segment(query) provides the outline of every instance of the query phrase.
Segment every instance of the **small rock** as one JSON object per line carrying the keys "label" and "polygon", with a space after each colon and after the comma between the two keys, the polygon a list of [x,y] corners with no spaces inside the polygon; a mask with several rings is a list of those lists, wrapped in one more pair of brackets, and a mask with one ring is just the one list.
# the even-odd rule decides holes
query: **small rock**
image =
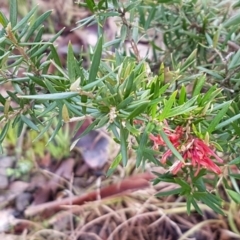
{"label": "small rock", "polygon": [[32,194],[25,192],[26,193],[22,192],[24,193],[19,194],[16,199],[15,201],[15,205],[16,209],[20,212],[24,211],[26,207],[30,205],[31,202],[33,197],[32,198]]}
{"label": "small rock", "polygon": [[7,168],[12,167],[13,167],[13,166],[15,162],[15,158],[14,157],[6,156],[2,156],[4,157],[0,157],[0,190],[5,189],[8,187],[9,181],[7,174]]}
{"label": "small rock", "polygon": [[6,175],[6,171],[5,169],[1,169],[0,167],[0,190],[6,189],[8,187],[9,183],[8,177]]}
{"label": "small rock", "polygon": [[[9,231],[9,230],[11,226],[11,222],[14,218],[13,213],[13,209],[8,209],[0,211],[0,220],[1,218],[0,225],[0,233],[7,231]],[[2,238],[0,239],[4,239],[6,238]]]}
{"label": "small rock", "polygon": [[4,157],[0,157],[0,168],[6,168],[13,167],[14,164],[16,160],[15,157],[7,156],[2,156]]}
{"label": "small rock", "polygon": [[0,235],[0,239],[9,240],[19,240],[19,236],[18,235],[8,234],[1,233]]}
{"label": "small rock", "polygon": [[30,184],[27,182],[22,181],[18,180],[20,181],[15,181],[11,183],[10,183],[9,187],[9,191],[13,193],[18,194],[23,192],[28,188]]}

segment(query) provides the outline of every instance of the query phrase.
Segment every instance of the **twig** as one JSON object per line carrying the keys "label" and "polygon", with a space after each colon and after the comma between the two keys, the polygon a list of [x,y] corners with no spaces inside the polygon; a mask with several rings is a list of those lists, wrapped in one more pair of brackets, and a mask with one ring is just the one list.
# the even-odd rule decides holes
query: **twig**
{"label": "twig", "polygon": [[142,61],[141,60],[140,54],[138,49],[137,45],[133,39],[131,32],[132,25],[128,22],[125,16],[125,12],[123,8],[123,10],[119,9],[118,11],[119,11],[121,19],[122,19],[122,23],[127,27],[127,32],[128,40],[130,43],[132,47],[134,53],[136,57],[138,62]]}
{"label": "twig", "polygon": [[112,240],[114,239],[114,235],[124,226],[133,220],[137,218],[146,217],[151,217],[157,215],[161,215],[161,212],[160,211],[156,211],[154,212],[150,212],[139,214],[129,219],[122,223],[115,229],[114,230],[110,235],[107,240]]}
{"label": "twig", "polygon": [[11,23],[9,23],[5,29],[6,33],[6,37],[10,40],[15,47],[23,57],[27,64],[31,67],[33,72],[37,75],[39,75],[39,71],[36,67],[34,63],[33,63],[31,59],[25,51],[23,47],[20,46],[18,41],[15,36],[12,30]]}
{"label": "twig", "polygon": [[228,41],[227,43],[228,45],[236,50],[239,50],[240,48],[240,46],[234,42],[232,41]]}
{"label": "twig", "polygon": [[[79,196],[67,198],[60,200],[46,203],[36,206],[30,206],[30,207],[26,209],[25,214],[27,217],[37,215],[41,213],[46,216],[49,216],[61,210],[64,204],[65,205],[80,205],[85,203],[86,202],[90,201],[94,201],[97,199],[98,193],[96,190],[94,191],[86,194],[82,196]],[[124,180],[119,183],[113,184],[104,188],[100,189],[100,195],[101,199],[104,198],[121,193],[128,190],[141,189],[148,187],[149,187],[150,182],[149,181],[153,179],[155,177],[152,173],[149,172],[136,175]]]}
{"label": "twig", "polygon": [[239,72],[240,68],[240,66],[239,66],[233,70],[222,82],[222,84],[226,84],[225,83],[229,84],[229,82],[232,76],[238,72]]}

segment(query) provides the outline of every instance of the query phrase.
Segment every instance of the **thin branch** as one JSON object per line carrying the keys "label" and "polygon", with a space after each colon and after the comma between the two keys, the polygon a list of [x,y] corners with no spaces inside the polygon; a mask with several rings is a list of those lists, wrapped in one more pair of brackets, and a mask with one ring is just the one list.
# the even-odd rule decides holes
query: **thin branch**
{"label": "thin branch", "polygon": [[[97,199],[98,195],[98,191],[95,190],[95,191],[79,196],[67,198],[61,200],[55,201],[50,202],[35,206],[30,206],[30,207],[26,209],[25,214],[27,216],[32,216],[37,215],[41,213],[46,216],[52,215],[53,214],[59,211],[63,208],[63,205],[80,205],[85,203],[85,202],[98,200]],[[148,172],[140,174],[128,178],[121,181],[121,182],[110,185],[101,189],[99,194],[101,198],[101,199],[118,194],[124,192],[128,190],[138,189],[142,189],[148,187],[149,187],[150,182],[149,181],[153,179],[155,177],[152,173]]]}
{"label": "thin branch", "polygon": [[118,10],[121,15],[120,16],[122,20],[123,26],[124,24],[127,28],[127,32],[128,40],[130,43],[134,53],[136,57],[138,62],[142,61],[141,60],[140,54],[136,43],[133,39],[131,30],[132,28],[132,27],[131,23],[128,22],[125,15],[125,11],[120,9]]}

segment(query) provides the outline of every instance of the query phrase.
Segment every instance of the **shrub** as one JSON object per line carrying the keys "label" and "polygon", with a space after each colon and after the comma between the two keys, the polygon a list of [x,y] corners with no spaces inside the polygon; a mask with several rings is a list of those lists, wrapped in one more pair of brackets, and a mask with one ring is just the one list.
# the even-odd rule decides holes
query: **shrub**
{"label": "shrub", "polygon": [[[232,15],[232,10],[240,5],[231,1],[196,1],[174,0],[142,1],[97,1],[87,0],[83,5],[91,11],[92,15],[79,21],[77,27],[82,27],[96,23],[98,27],[98,40],[96,46],[90,49],[90,64],[87,70],[83,65],[81,56],[76,56],[70,42],[67,50],[66,68],[63,67],[54,42],[61,35],[62,30],[46,42],[42,40],[44,29],[43,24],[52,12],[46,12],[35,18],[37,6],[19,21],[17,16],[17,0],[11,0],[9,20],[0,12],[0,21],[2,28],[0,35],[1,49],[0,66],[1,84],[10,82],[12,88],[0,97],[2,115],[0,119],[1,128],[0,141],[2,143],[10,127],[17,128],[17,135],[21,134],[24,125],[38,132],[38,137],[44,135],[52,125],[53,119],[57,119],[57,125],[49,140],[53,139],[65,123],[78,121],[77,128],[87,119],[92,117],[93,121],[80,137],[97,128],[106,127],[120,146],[120,150],[109,170],[110,175],[119,163],[127,165],[129,148],[136,152],[136,167],[150,161],[166,170],[164,174],[156,173],[154,184],[163,181],[175,183],[178,187],[172,191],[159,193],[158,196],[173,194],[186,196],[188,214],[192,206],[201,214],[198,202],[202,201],[216,212],[224,213],[222,207],[223,200],[218,187],[223,186],[230,199],[239,203],[240,196],[236,181],[240,178],[236,166],[240,164],[239,149],[239,85],[240,69],[239,25],[240,15]],[[104,26],[111,17],[118,18],[119,32],[114,40],[106,43],[104,35]],[[143,37],[147,40],[152,52],[151,58],[141,56],[138,47]],[[54,74],[48,71],[53,65],[55,69]],[[158,41],[161,37],[164,42]]]}

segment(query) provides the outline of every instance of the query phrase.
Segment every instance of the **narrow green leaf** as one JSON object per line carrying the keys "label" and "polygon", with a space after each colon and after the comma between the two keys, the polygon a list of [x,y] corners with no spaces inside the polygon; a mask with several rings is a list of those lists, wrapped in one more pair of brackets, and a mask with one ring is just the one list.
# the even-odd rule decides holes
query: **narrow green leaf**
{"label": "narrow green leaf", "polygon": [[150,28],[151,27],[149,27],[154,17],[157,10],[157,8],[156,7],[152,7],[149,12],[147,19],[144,25],[144,29],[147,30]]}
{"label": "narrow green leaf", "polygon": [[186,89],[184,85],[182,85],[179,95],[179,100],[178,101],[179,105],[181,105],[185,103],[186,101],[187,94],[186,93]]}
{"label": "narrow green leaf", "polygon": [[50,45],[51,53],[51,60],[52,58],[54,62],[61,68],[63,68],[62,64],[57,51],[54,45]]}
{"label": "narrow green leaf", "polygon": [[69,122],[70,118],[69,116],[69,112],[67,107],[66,104],[63,104],[62,111],[62,118],[65,123]]}
{"label": "narrow green leaf", "polygon": [[196,211],[201,215],[203,215],[203,214],[197,203],[193,197],[191,202]]}
{"label": "narrow green leaf", "polygon": [[97,21],[94,21],[95,15],[92,15],[92,16],[85,18],[79,21],[76,22],[79,23],[83,23],[72,29],[72,31],[73,31],[82,27],[85,26],[92,24]]}
{"label": "narrow green leaf", "polygon": [[178,178],[174,178],[175,182],[181,186],[182,187],[182,191],[186,192],[186,191],[190,193],[191,189],[191,186],[188,184],[190,183],[188,183],[182,179]]}
{"label": "narrow green leaf", "polygon": [[238,114],[233,117],[224,121],[217,125],[215,129],[217,130],[230,124],[239,119],[240,119],[240,114]]}
{"label": "narrow green leaf", "polygon": [[206,76],[205,75],[201,76],[202,77],[196,79],[194,84],[192,96],[196,96],[196,95],[200,94],[201,91],[203,87],[206,80]]}
{"label": "narrow green leaf", "polygon": [[179,0],[157,0],[158,3],[178,3],[181,1]]}
{"label": "narrow green leaf", "polygon": [[180,68],[180,72],[183,72],[195,62],[197,53],[197,49],[196,48],[184,62],[181,66]]}
{"label": "narrow green leaf", "polygon": [[37,28],[48,18],[52,11],[53,10],[50,10],[44,13],[34,21],[33,25],[31,26],[26,36],[25,35],[25,40],[23,41],[27,42]]}
{"label": "narrow green leaf", "polygon": [[233,55],[232,59],[228,65],[228,68],[229,70],[234,68],[240,65],[240,49]]}
{"label": "narrow green leaf", "polygon": [[119,44],[121,41],[120,37],[119,39],[118,37],[117,39],[115,39],[104,44],[103,47],[103,48],[107,48],[112,46],[115,45]]}
{"label": "narrow green leaf", "polygon": [[220,206],[217,205],[212,202],[211,199],[210,200],[207,196],[200,199],[202,200],[202,201],[214,211],[222,215],[224,215],[224,213],[221,209]]}
{"label": "narrow green leaf", "polygon": [[222,27],[218,28],[214,35],[213,40],[213,48],[217,48],[219,41],[220,32],[222,29],[220,28]]}
{"label": "narrow green leaf", "polygon": [[116,169],[117,167],[120,163],[122,159],[122,158],[121,154],[118,154],[113,161],[107,172],[106,176],[108,177],[112,175]]}
{"label": "narrow green leaf", "polygon": [[8,94],[12,99],[13,100],[17,103],[20,104],[20,100],[18,95],[17,97],[16,95],[17,94],[10,91],[7,91]]}
{"label": "narrow green leaf", "polygon": [[224,107],[222,108],[211,122],[207,129],[208,134],[209,133],[212,133],[215,129],[219,122],[221,121],[228,110],[231,103],[231,101],[227,101],[229,102],[226,102]]}
{"label": "narrow green leaf", "polygon": [[197,100],[197,96],[195,96],[184,104],[174,108],[172,108],[166,116],[166,118],[177,116],[183,114],[184,114],[193,110],[197,108],[199,106],[195,105],[197,106],[192,106],[196,101]]}
{"label": "narrow green leaf", "polygon": [[240,194],[236,192],[229,189],[226,189],[226,191],[233,201],[237,203],[238,204],[240,204]]}
{"label": "narrow green leaf", "polygon": [[240,20],[240,15],[239,13],[235,15],[230,18],[225,22],[223,23],[223,27],[227,28],[228,27],[232,27],[239,24]]}
{"label": "narrow green leaf", "polygon": [[53,37],[48,41],[48,43],[44,43],[44,45],[37,50],[31,57],[33,58],[40,55],[42,53],[49,47],[49,43],[52,43],[61,35],[64,30],[63,28],[62,30],[61,30]]}
{"label": "narrow green leaf", "polygon": [[159,120],[162,121],[164,120],[169,113],[175,101],[176,96],[177,94],[177,90],[174,92],[173,92],[169,99],[166,103],[162,112],[159,117]]}
{"label": "narrow green leaf", "polygon": [[139,39],[139,29],[138,22],[135,22],[132,30],[132,38],[135,43],[137,43]]}
{"label": "narrow green leaf", "polygon": [[51,94],[56,93],[57,93],[56,89],[54,88],[52,83],[47,79],[44,79],[44,81],[46,85],[47,88]]}
{"label": "narrow green leaf", "polygon": [[112,0],[112,2],[114,6],[115,9],[118,9],[119,8],[119,4],[118,0]]}
{"label": "narrow green leaf", "polygon": [[97,75],[100,62],[102,53],[102,46],[103,40],[103,36],[101,36],[98,41],[94,52],[92,61],[91,66],[89,72],[89,81],[90,83],[95,81]]}
{"label": "narrow green leaf", "polygon": [[10,17],[11,27],[13,28],[17,23],[18,9],[18,5],[17,0],[10,0]]}
{"label": "narrow green leaf", "polygon": [[197,200],[198,198],[198,200],[203,202],[213,210],[218,213],[220,214],[224,214],[222,210],[220,209],[221,203],[222,202],[217,199],[219,198],[217,198],[211,194],[207,192],[194,192],[193,195]]}
{"label": "narrow green leaf", "polygon": [[229,176],[235,179],[236,179],[240,180],[240,174],[236,174],[230,173]]}
{"label": "narrow green leaf", "polygon": [[127,36],[127,30],[128,32],[127,26],[123,24],[120,31],[121,41],[124,42]]}
{"label": "narrow green leaf", "polygon": [[215,195],[211,193],[207,192],[206,197],[213,203],[220,206],[222,202],[222,199],[216,195]]}
{"label": "narrow green leaf", "polygon": [[171,190],[158,193],[154,196],[159,197],[160,197],[173,195],[178,194],[182,192],[182,188],[178,188]]}
{"label": "narrow green leaf", "polygon": [[5,28],[6,28],[9,22],[5,15],[0,11],[0,24]]}
{"label": "narrow green leaf", "polygon": [[53,140],[58,132],[62,126],[63,125],[61,115],[59,115],[58,123],[54,130],[53,134],[52,134],[47,143],[47,144]]}
{"label": "narrow green leaf", "polygon": [[128,119],[132,119],[144,112],[144,111],[149,105],[149,101],[144,103],[143,103],[137,107],[131,112],[127,118]]}
{"label": "narrow green leaf", "polygon": [[30,99],[43,100],[60,100],[74,97],[78,95],[80,95],[76,92],[64,92],[60,93],[44,94],[34,95],[18,96],[20,98]]}
{"label": "narrow green leaf", "polygon": [[139,146],[137,150],[136,167],[139,167],[142,161],[144,152],[147,145],[148,139],[148,132],[151,125],[149,122],[141,136]]}
{"label": "narrow green leaf", "polygon": [[130,3],[126,6],[124,10],[126,11],[124,12],[128,12],[134,8],[135,8],[143,1],[141,0],[137,0],[139,1],[134,1]]}
{"label": "narrow green leaf", "polygon": [[131,95],[129,96],[122,101],[117,105],[117,108],[118,110],[123,109],[129,105],[133,100],[134,97]]}
{"label": "narrow green leaf", "polygon": [[112,168],[116,169],[119,164],[120,164],[122,156],[121,158],[121,154],[118,154],[113,161],[110,166],[109,169],[113,169]]}
{"label": "narrow green leaf", "polygon": [[12,30],[14,31],[18,29],[19,28],[20,28],[27,23],[27,22],[36,11],[38,7],[39,6],[35,6],[35,7],[31,9],[25,17],[16,24],[16,26],[14,26]]}
{"label": "narrow green leaf", "polygon": [[[63,76],[67,79],[68,79],[68,75],[66,74],[64,69],[63,69],[51,59],[50,61],[56,68],[61,74]],[[51,76],[54,78],[55,78],[55,76]],[[49,78],[51,77],[50,75]]]}
{"label": "narrow green leaf", "polygon": [[17,115],[13,121],[12,124],[12,128],[15,128],[17,125],[19,121],[21,121],[20,115]]}
{"label": "narrow green leaf", "polygon": [[67,66],[69,78],[71,83],[72,83],[76,80],[75,67],[75,59],[73,50],[71,42],[69,42],[68,47],[67,62]]}
{"label": "narrow green leaf", "polygon": [[212,49],[213,45],[213,40],[211,36],[207,33],[205,33],[205,36],[208,44]]}
{"label": "narrow green leaf", "polygon": [[17,128],[17,137],[20,137],[23,130],[24,122],[22,121],[20,115],[19,118]]}
{"label": "narrow green leaf", "polygon": [[126,125],[126,127],[130,133],[131,133],[136,136],[140,134],[139,129],[134,128],[127,120]]}
{"label": "narrow green leaf", "polygon": [[27,75],[32,81],[42,87],[46,88],[46,86],[42,78],[34,76],[28,75]]}
{"label": "narrow green leaf", "polygon": [[28,118],[24,115],[22,113],[21,115],[21,120],[32,129],[39,132],[39,128]]}
{"label": "narrow green leaf", "polygon": [[35,142],[42,138],[44,134],[48,131],[52,124],[53,120],[53,118],[50,118],[48,124],[43,128],[39,134],[33,141],[34,142]]}
{"label": "narrow green leaf", "polygon": [[232,160],[227,164],[229,165],[235,165],[240,164],[240,156]]}
{"label": "narrow green leaf", "polygon": [[207,94],[206,92],[201,100],[200,99],[199,105],[204,106],[210,102],[214,99],[221,93],[222,89],[218,88],[220,89],[216,89],[216,86],[212,86],[207,92]]}
{"label": "narrow green leaf", "polygon": [[8,121],[7,122],[4,126],[1,132],[0,137],[0,143],[2,143],[5,137],[8,132],[10,125],[10,123],[12,122]]}
{"label": "narrow green leaf", "polygon": [[127,140],[128,136],[126,135],[128,135],[126,130],[122,125],[121,123],[120,128],[120,149],[122,158],[123,166],[126,167],[128,159],[128,155],[127,152],[128,154],[127,145]]}
{"label": "narrow green leaf", "polygon": [[109,116],[107,115],[103,115],[97,125],[97,128],[100,128],[106,126],[106,125],[109,121]]}
{"label": "narrow green leaf", "polygon": [[133,88],[134,76],[134,72],[133,70],[130,74],[130,76],[124,81],[127,81],[126,87],[124,91],[124,99],[126,99],[130,94]]}
{"label": "narrow green leaf", "polygon": [[190,195],[186,197],[188,198],[186,199],[187,201],[187,214],[190,215],[191,211],[191,206],[193,197]]}
{"label": "narrow green leaf", "polygon": [[196,68],[210,75],[219,80],[223,80],[224,78],[224,77],[217,73],[212,70],[211,70],[200,66]]}
{"label": "narrow green leaf", "polygon": [[206,169],[201,169],[198,174],[198,175],[193,177],[192,180],[193,183],[194,181],[194,184],[198,190],[199,191],[206,191],[206,187],[202,177],[206,175]]}
{"label": "narrow green leaf", "polygon": [[87,5],[90,11],[91,10],[93,13],[94,11],[94,9],[96,5],[95,4],[94,0],[86,0]]}
{"label": "narrow green leaf", "polygon": [[[27,44],[32,45],[30,44],[34,45],[32,46],[37,45],[37,42],[33,41],[32,43],[24,43],[19,40],[21,40],[24,35],[25,37],[25,35],[27,32],[29,28],[29,26],[30,25],[26,24],[25,25],[21,31],[19,35],[18,33],[19,46],[21,44],[22,45]],[[31,50],[26,50],[27,52],[32,50],[30,49]],[[33,46],[32,48],[34,48]]]}
{"label": "narrow green leaf", "polygon": [[177,158],[178,159],[183,162],[184,162],[184,160],[182,156],[176,149],[172,144],[163,130],[162,130],[159,132],[160,134],[167,146]]}

